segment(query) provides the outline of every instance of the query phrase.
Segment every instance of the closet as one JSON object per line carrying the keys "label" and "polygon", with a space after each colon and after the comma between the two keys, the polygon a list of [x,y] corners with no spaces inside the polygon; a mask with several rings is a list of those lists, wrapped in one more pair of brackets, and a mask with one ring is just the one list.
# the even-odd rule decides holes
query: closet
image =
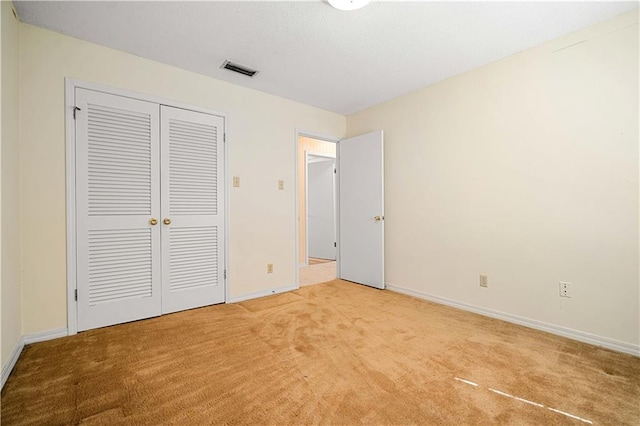
{"label": "closet", "polygon": [[217,116],[108,93],[75,87],[75,193],[77,322],[79,331],[121,323],[197,307],[224,302],[224,139],[224,117]]}

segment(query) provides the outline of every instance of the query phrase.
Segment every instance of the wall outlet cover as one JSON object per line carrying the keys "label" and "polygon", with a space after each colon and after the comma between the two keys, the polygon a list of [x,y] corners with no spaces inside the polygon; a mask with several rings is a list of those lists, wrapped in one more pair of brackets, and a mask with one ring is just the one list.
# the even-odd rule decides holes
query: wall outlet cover
{"label": "wall outlet cover", "polygon": [[488,279],[487,275],[481,275],[479,276],[480,280],[480,286],[485,288],[488,287]]}
{"label": "wall outlet cover", "polygon": [[559,293],[561,297],[565,297],[570,298],[572,297],[571,286],[571,282],[564,282],[560,281],[559,284]]}

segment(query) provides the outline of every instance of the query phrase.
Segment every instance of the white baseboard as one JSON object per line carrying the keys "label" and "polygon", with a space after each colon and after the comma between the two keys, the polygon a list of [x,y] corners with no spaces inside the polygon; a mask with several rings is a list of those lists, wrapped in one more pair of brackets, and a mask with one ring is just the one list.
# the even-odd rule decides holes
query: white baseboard
{"label": "white baseboard", "polygon": [[21,336],[16,344],[13,349],[10,357],[6,364],[2,366],[1,376],[0,389],[2,389],[12,371],[15,366],[24,347],[25,346],[24,337]]}
{"label": "white baseboard", "polygon": [[285,286],[252,293],[239,296],[234,296],[229,298],[225,303],[235,303],[257,298],[273,295],[290,291],[297,290],[299,287],[295,285]]}
{"label": "white baseboard", "polygon": [[41,332],[24,335],[23,337],[25,345],[54,339],[68,336],[68,331],[66,327],[62,328],[54,329]]}
{"label": "white baseboard", "polygon": [[16,364],[22,351],[23,351],[25,345],[33,343],[45,341],[67,336],[68,335],[67,328],[58,328],[60,329],[55,329],[21,336],[14,348],[9,359],[5,365],[3,365],[1,375],[0,390],[3,388],[8,378]]}
{"label": "white baseboard", "polygon": [[554,334],[616,351],[640,357],[640,346],[627,343],[595,335],[548,323],[480,307],[473,305],[452,300],[397,286],[387,284],[386,289],[426,300],[501,320]]}

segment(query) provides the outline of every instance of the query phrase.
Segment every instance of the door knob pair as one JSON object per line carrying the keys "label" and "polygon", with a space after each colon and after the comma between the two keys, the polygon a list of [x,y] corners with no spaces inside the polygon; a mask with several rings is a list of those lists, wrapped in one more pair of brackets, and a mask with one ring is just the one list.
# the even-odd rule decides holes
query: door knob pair
{"label": "door knob pair", "polygon": [[[158,222],[159,221],[155,218],[151,218],[149,221],[149,224],[153,226],[157,224]],[[166,218],[162,220],[165,225],[169,225],[171,224],[171,220],[169,218]]]}

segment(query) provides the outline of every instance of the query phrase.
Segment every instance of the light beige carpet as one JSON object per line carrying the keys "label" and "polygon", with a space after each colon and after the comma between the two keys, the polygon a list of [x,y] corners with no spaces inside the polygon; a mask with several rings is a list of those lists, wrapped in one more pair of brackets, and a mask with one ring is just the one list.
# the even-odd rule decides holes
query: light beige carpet
{"label": "light beige carpet", "polygon": [[313,265],[331,262],[335,262],[335,260],[325,259],[313,258],[309,257],[311,258],[308,258],[308,263],[309,265]]}
{"label": "light beige carpet", "polygon": [[337,267],[335,261],[330,261],[328,262],[310,264],[310,266],[299,268],[299,283],[301,287],[315,284],[322,283],[336,279]]}
{"label": "light beige carpet", "polygon": [[84,332],[74,336],[27,346],[2,391],[2,425],[50,425],[73,424],[102,425],[202,425],[206,424],[289,425],[307,424],[440,425],[587,425],[639,425],[640,419],[640,359],[526,328],[393,293],[337,280],[287,293],[240,303],[202,308],[143,321]]}

